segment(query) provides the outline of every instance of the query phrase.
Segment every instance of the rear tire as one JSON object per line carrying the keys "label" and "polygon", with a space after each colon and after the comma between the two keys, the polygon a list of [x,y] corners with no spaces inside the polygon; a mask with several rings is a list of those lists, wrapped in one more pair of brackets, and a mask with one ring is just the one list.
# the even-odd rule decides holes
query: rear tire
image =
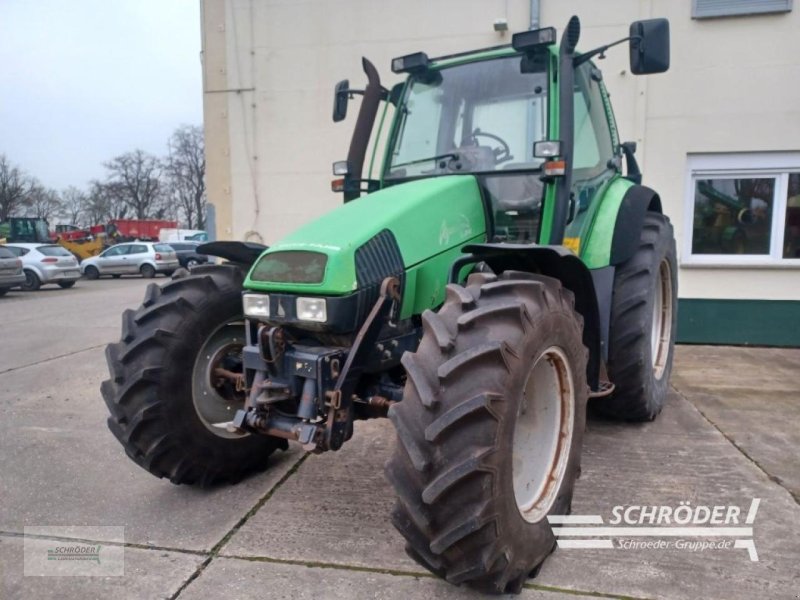
{"label": "rear tire", "polygon": [[154,267],[148,264],[143,264],[140,268],[140,272],[143,277],[153,279],[156,275],[156,271]]}
{"label": "rear tire", "polygon": [[596,407],[599,412],[611,417],[632,421],[651,421],[662,411],[668,392],[673,359],[675,334],[677,327],[677,269],[675,243],[672,225],[667,217],[657,213],[647,212],[637,251],[629,260],[617,268],[614,281],[610,324],[608,369],[610,378],[616,387],[611,397],[597,400]]}
{"label": "rear tire", "polygon": [[112,278],[117,279],[121,278],[121,274],[112,274]]}
{"label": "rear tire", "polygon": [[575,312],[573,295],[552,278],[519,273],[505,273],[499,281],[493,274],[471,274],[466,288],[449,284],[445,303],[437,314],[427,310],[423,315],[424,334],[416,353],[406,353],[402,361],[408,375],[403,400],[389,410],[399,438],[385,471],[398,496],[391,520],[407,541],[406,550],[420,565],[456,584],[464,583],[487,593],[519,592],[525,580],[553,550],[556,541],[546,515],[568,513],[579,467],[588,389],[586,378],[587,352],[582,342],[582,318]]}
{"label": "rear tire", "polygon": [[268,456],[276,449],[289,447],[285,440],[259,435],[233,434],[212,425],[231,419],[244,400],[231,395],[225,397],[212,383],[215,356],[235,359],[235,344],[242,345],[245,333],[241,305],[242,271],[235,267],[223,265],[207,269],[196,275],[172,281],[161,287],[154,283],[148,286],[142,306],[137,311],[129,310],[123,312],[122,341],[107,346],[106,355],[111,378],[102,383],[101,392],[110,412],[108,426],[133,461],[157,477],[167,477],[174,483],[209,485],[221,482],[236,482],[249,473],[266,468]]}
{"label": "rear tire", "polygon": [[41,282],[38,276],[34,272],[29,270],[24,270],[25,277],[25,281],[20,287],[25,291],[38,291],[41,286]]}
{"label": "rear tire", "polygon": [[97,268],[93,266],[87,266],[84,270],[85,277],[89,280],[96,280],[99,278],[100,274]]}
{"label": "rear tire", "polygon": [[58,282],[59,287],[63,289],[73,288],[76,282],[74,281],[61,281],[63,282]]}

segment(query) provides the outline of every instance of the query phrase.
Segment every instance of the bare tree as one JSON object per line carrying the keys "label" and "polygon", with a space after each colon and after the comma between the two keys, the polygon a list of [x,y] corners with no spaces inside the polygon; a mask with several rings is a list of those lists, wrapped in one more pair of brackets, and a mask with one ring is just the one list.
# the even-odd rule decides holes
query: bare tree
{"label": "bare tree", "polygon": [[148,218],[160,199],[161,185],[161,164],[158,158],[138,149],[116,157],[104,165],[109,172],[109,179],[107,185],[113,186],[106,191],[119,192],[123,201],[131,210],[134,214],[135,218],[142,219]]}
{"label": "bare tree", "polygon": [[169,154],[166,160],[165,170],[167,177],[167,192],[171,201],[175,202],[182,210],[186,225],[190,229],[204,229],[206,201],[204,137],[202,127],[185,124],[174,131],[168,143]]}
{"label": "bare tree", "polygon": [[128,213],[128,207],[123,198],[123,192],[121,186],[115,183],[105,183],[94,180],[90,182],[90,187],[83,206],[83,213],[87,225],[104,224],[109,220],[125,218]]}
{"label": "bare tree", "polygon": [[16,216],[16,212],[26,208],[28,201],[28,197],[31,187],[31,181],[29,177],[17,167],[11,164],[5,155],[0,154],[0,221],[4,221],[12,216]]}
{"label": "bare tree", "polygon": [[49,221],[53,217],[58,215],[62,209],[62,205],[60,197],[57,191],[52,189],[47,189],[38,182],[34,182],[30,187],[27,197],[27,207],[26,216],[44,219]]}
{"label": "bare tree", "polygon": [[87,194],[83,191],[73,186],[70,186],[61,192],[62,208],[62,216],[68,220],[70,224],[80,226],[84,224],[91,225],[95,223],[83,223],[83,216],[87,201]]}

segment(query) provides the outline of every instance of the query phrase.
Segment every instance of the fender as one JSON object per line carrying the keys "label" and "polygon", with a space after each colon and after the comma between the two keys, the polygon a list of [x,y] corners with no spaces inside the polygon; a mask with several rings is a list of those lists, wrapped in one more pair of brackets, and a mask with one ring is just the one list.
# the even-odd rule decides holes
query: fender
{"label": "fender", "polygon": [[268,249],[268,246],[253,242],[225,241],[218,241],[202,244],[197,247],[197,252],[225,259],[232,262],[237,263],[249,269],[264,251]]}
{"label": "fender", "polygon": [[662,213],[662,207],[660,198],[654,190],[642,185],[632,185],[626,192],[618,209],[610,251],[610,265],[618,265],[624,263],[632,257],[638,247],[645,216],[648,211]]}
{"label": "fender", "polygon": [[591,222],[581,234],[581,242],[579,255],[588,268],[595,270],[615,266],[627,261],[635,252],[646,212],[651,211],[661,213],[661,201],[656,192],[644,186],[634,184],[622,177],[617,177],[610,181],[601,198],[595,201],[597,205],[591,218]]}
{"label": "fender", "polygon": [[583,341],[589,351],[589,359],[587,365],[587,377],[590,387],[594,390],[598,389],[601,359],[601,342],[599,314],[594,284],[590,271],[581,260],[568,249],[562,246],[544,246],[521,244],[472,244],[464,247],[462,251],[468,254],[457,259],[451,268],[450,281],[457,282],[460,270],[466,265],[484,262],[496,273],[511,270],[517,270],[540,274],[561,280],[563,286],[572,291],[575,297],[575,308],[584,318]]}

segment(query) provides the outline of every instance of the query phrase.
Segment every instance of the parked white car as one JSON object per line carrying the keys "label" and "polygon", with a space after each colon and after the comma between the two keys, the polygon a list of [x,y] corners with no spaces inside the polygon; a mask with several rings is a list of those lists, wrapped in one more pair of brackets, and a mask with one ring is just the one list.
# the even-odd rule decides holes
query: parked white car
{"label": "parked white car", "polygon": [[205,230],[187,229],[162,228],[159,233],[159,241],[161,242],[168,243],[186,241],[208,242],[208,235]]}
{"label": "parked white car", "polygon": [[10,243],[5,245],[8,249],[22,260],[25,282],[21,286],[23,290],[30,291],[38,290],[42,285],[56,284],[63,288],[71,288],[81,276],[78,260],[67,250],[60,245],[35,243]]}
{"label": "parked white car", "polygon": [[134,242],[117,244],[109,248],[100,254],[83,260],[80,265],[81,272],[89,279],[95,279],[106,274],[116,277],[127,274],[140,274],[144,277],[149,278],[155,277],[158,272],[168,275],[180,267],[176,253],[169,244],[136,241]]}

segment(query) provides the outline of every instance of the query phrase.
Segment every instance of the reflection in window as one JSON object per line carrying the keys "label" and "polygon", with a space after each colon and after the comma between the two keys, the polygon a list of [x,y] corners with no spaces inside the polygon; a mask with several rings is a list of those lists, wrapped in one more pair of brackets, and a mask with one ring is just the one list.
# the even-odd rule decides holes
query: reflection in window
{"label": "reflection in window", "polygon": [[791,173],[788,178],[787,205],[785,223],[783,258],[800,258],[800,173]]}
{"label": "reflection in window", "polygon": [[772,178],[718,178],[714,179],[699,179],[695,181],[692,254],[719,254],[770,255],[772,213],[776,180]]}

